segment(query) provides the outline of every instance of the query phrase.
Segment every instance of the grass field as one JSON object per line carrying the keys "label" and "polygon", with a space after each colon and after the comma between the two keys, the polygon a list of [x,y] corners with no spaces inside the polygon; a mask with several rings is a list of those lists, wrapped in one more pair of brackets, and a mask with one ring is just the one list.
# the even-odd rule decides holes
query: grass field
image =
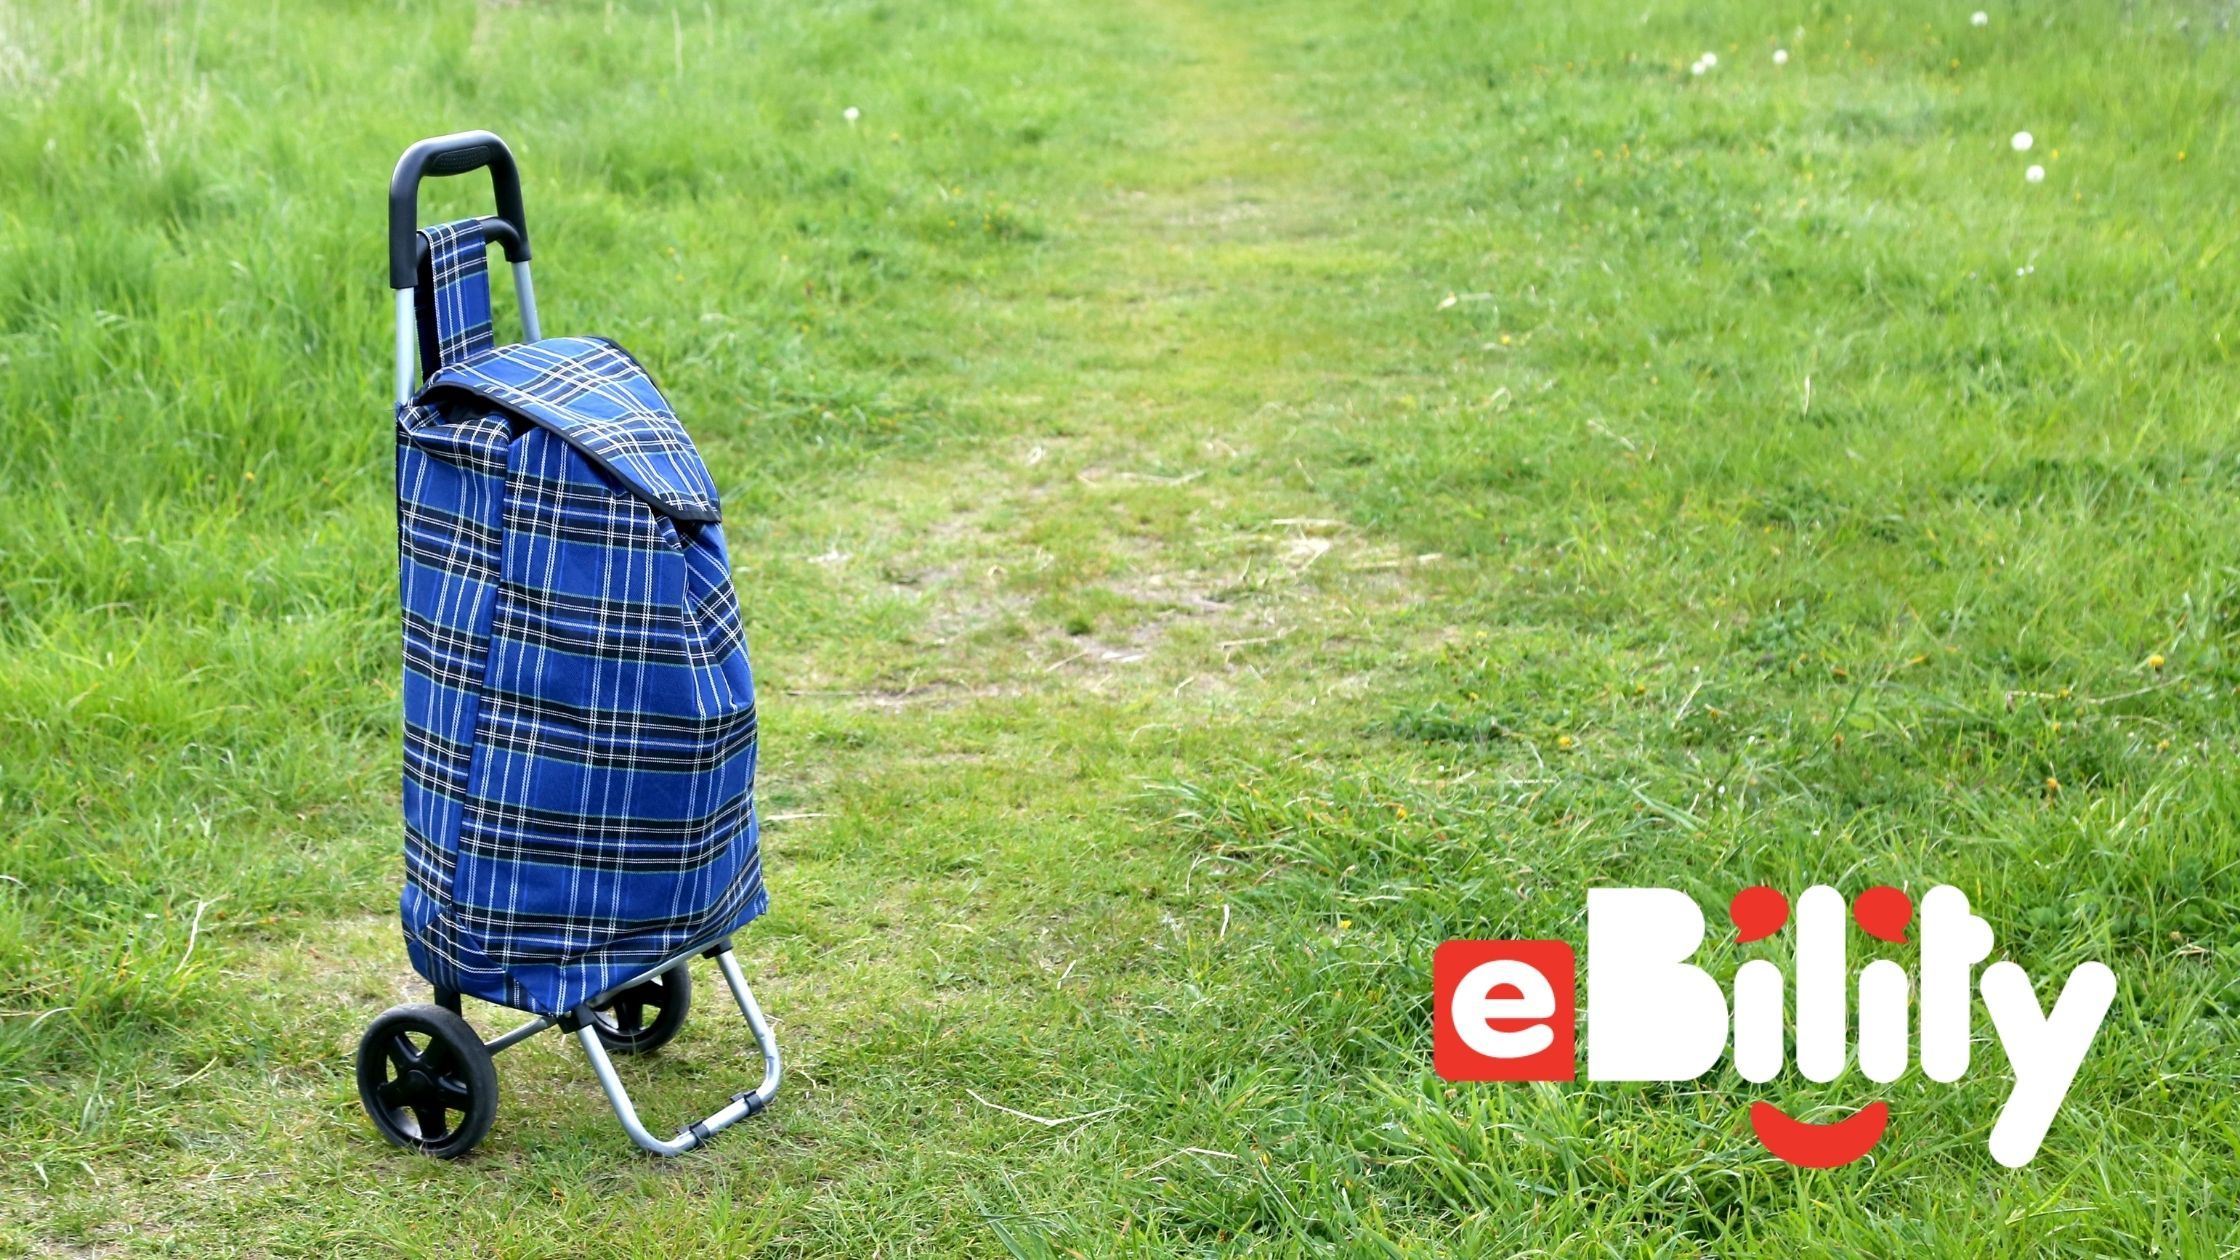
{"label": "grass field", "polygon": [[[1312,4],[1282,0],[637,5],[0,1],[0,1249],[64,1255],[721,1255],[2218,1255],[2240,1250],[2240,939],[2240,257],[2239,48],[2222,5],[2005,6],[1913,3]],[[399,696],[381,186],[409,140],[484,125],[522,156],[546,329],[616,336],[660,377],[719,476],[760,679],[771,913],[741,939],[792,1072],[772,1112],[675,1164],[634,1154],[570,1043],[546,1037],[502,1057],[499,1126],[476,1158],[443,1166],[386,1148],[358,1110],[349,1055],[372,1014],[420,994],[395,929]],[[1744,1084],[1725,1067],[1689,1086],[1447,1086],[1430,1073],[1429,957],[1447,937],[1582,937],[1588,885],[1666,884],[1715,909],[1744,884],[1961,886],[2041,989],[2090,958],[2118,972],[2117,1001],[2037,1162],[2009,1172],[1984,1150],[2008,1077],[1980,1012],[1976,1072],[1960,1084]],[[1767,1156],[1743,1119],[1751,1099],[1847,1109],[1880,1092],[1894,1127],[1870,1163],[1806,1173]],[[744,1033],[708,1000],[680,1043],[632,1074],[659,1129],[750,1083]],[[480,207],[458,180],[428,217]]]}

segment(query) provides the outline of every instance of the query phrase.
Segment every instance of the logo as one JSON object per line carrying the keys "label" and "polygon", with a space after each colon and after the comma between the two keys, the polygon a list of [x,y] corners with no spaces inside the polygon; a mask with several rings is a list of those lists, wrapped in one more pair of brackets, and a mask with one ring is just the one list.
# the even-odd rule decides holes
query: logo
{"label": "logo", "polygon": [[[1871,960],[1853,976],[1848,967],[1849,917],[1870,939],[1908,945],[1915,903],[1896,887],[1870,887],[1848,906],[1835,888],[1815,885],[1796,899],[1792,980],[1767,958],[1745,961],[1724,990],[1714,975],[1690,962],[1706,936],[1705,916],[1687,894],[1657,887],[1589,890],[1586,983],[1587,1078],[1594,1081],[1681,1081],[1704,1076],[1728,1053],[1737,1076],[1754,1084],[1779,1077],[1792,1051],[1785,1029],[1793,1010],[1794,1067],[1808,1082],[1834,1082],[1852,1062],[1869,1083],[1894,1083],[1908,1068],[1917,1008],[1919,1065],[1928,1080],[1955,1083],[1970,1071],[1974,994],[1980,998],[2016,1079],[1989,1136],[1990,1153],[2003,1165],[2018,1168],[2035,1157],[2114,998],[2116,977],[2098,961],[2074,967],[2049,1013],[2040,1006],[2031,977],[2011,961],[1974,969],[1993,952],[1993,933],[1956,887],[1933,887],[1921,898],[1918,973],[1889,958]],[[1448,941],[1434,956],[1434,1067],[1452,1081],[1575,1080],[1574,955],[1561,941]],[[1749,1127],[1770,1153],[1799,1167],[1834,1168],[1861,1159],[1879,1143],[1891,1124],[1888,1102],[1873,1098],[1837,1122],[1805,1122],[1762,1100],[1749,1107]],[[1778,890],[1756,885],[1735,895],[1727,910],[1739,944],[1770,938],[1791,924],[1791,902]]]}
{"label": "logo", "polygon": [[1446,1079],[1456,1081],[1574,1080],[1576,1074],[1575,961],[1571,947],[1563,941],[1456,941],[1444,942],[1434,953],[1434,986],[1440,998],[1434,1033],[1435,1070]]}

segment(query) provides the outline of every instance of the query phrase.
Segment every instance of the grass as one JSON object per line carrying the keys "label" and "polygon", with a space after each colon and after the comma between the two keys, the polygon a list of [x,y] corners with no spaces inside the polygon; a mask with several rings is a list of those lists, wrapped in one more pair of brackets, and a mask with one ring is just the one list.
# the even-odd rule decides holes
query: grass
{"label": "grass", "polygon": [[[668,7],[181,3],[0,4],[0,1124],[0,1248],[59,1254],[1408,1254],[2231,1254],[2240,1160],[2232,925],[2240,905],[2240,470],[2231,91],[2240,55],[2220,11],[2173,2],[1968,15],[1942,5],[1391,6],[1148,0],[1086,12],[1045,0]],[[476,125],[500,130],[522,155],[547,328],[615,335],[663,380],[720,479],[762,687],[773,911],[743,941],[792,1071],[771,1113],[674,1165],[633,1156],[568,1045],[547,1037],[503,1056],[499,1128],[474,1160],[441,1167],[384,1148],[357,1111],[348,1054],[373,1013],[419,993],[396,936],[398,726],[380,181],[409,139]],[[1965,1082],[1889,1085],[1894,1129],[1870,1164],[1802,1173],[1766,1156],[1741,1119],[1749,1101],[1857,1106],[1865,1082],[1449,1087],[1429,1072],[1429,954],[1448,937],[1582,937],[1586,886],[1667,884],[1715,907],[1757,882],[1961,886],[2042,990],[2085,958],[2117,970],[2119,997],[2036,1163],[2007,1172],[1983,1148],[2008,1082],[1988,1043]],[[744,1036],[708,1003],[678,1045],[633,1076],[657,1126],[745,1084]],[[1706,950],[1719,973],[1772,944]]]}

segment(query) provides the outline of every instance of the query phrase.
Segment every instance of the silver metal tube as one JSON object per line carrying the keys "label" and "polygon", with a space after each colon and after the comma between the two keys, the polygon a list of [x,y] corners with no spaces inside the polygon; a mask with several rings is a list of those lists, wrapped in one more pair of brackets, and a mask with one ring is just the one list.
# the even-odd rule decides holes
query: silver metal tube
{"label": "silver metal tube", "polygon": [[780,1053],[764,1015],[749,988],[732,950],[726,948],[715,957],[732,993],[756,1040],[764,1061],[764,1076],[754,1093],[757,1111],[776,1095],[782,1073]]}
{"label": "silver metal tube", "polygon": [[413,289],[400,289],[395,291],[396,326],[395,337],[395,398],[399,407],[408,404],[412,398],[414,385],[417,324]]}
{"label": "silver metal tube", "polygon": [[608,1054],[594,1027],[586,1023],[577,1029],[577,1034],[602,1088],[625,1131],[638,1146],[654,1154],[673,1156],[684,1154],[698,1145],[698,1138],[688,1130],[674,1143],[654,1137],[640,1121]]}
{"label": "silver metal tube", "polygon": [[690,957],[664,962],[653,968],[633,975],[624,981],[610,986],[591,999],[592,1003],[604,1005],[625,991],[639,986],[667,973],[689,966]]}
{"label": "silver metal tube", "polygon": [[491,1041],[485,1043],[485,1049],[492,1055],[520,1042],[553,1025],[555,1021],[545,1017],[538,1017],[527,1022]]}
{"label": "silver metal tube", "polygon": [[523,328],[525,341],[530,342],[541,340],[542,335],[531,278],[529,262],[525,260],[512,263],[519,313]]}
{"label": "silver metal tube", "polygon": [[[674,1156],[689,1152],[714,1134],[763,1109],[776,1094],[783,1070],[774,1036],[731,950],[727,948],[716,955],[717,962],[741,1012],[754,1035],[765,1064],[761,1082],[751,1094],[740,1095],[697,1124],[689,1126],[668,1141],[655,1137],[641,1122],[608,1053],[594,1026],[585,1024],[575,1030],[601,1086],[627,1135],[641,1148],[657,1155]],[[670,969],[666,967],[647,973],[643,979]]]}

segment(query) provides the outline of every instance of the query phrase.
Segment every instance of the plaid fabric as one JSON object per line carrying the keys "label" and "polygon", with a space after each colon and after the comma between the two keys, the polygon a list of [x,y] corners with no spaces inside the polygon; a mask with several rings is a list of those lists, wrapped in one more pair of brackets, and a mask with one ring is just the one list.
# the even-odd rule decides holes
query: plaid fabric
{"label": "plaid fabric", "polygon": [[721,519],[716,489],[685,431],[649,379],[626,350],[603,340],[562,338],[511,348],[503,354],[444,369],[429,383],[455,385],[501,405],[513,413],[562,435],[591,461],[664,514],[681,522],[712,522]]}
{"label": "plaid fabric", "polygon": [[423,228],[419,234],[429,247],[414,290],[422,362],[431,374],[438,366],[458,364],[494,349],[484,233],[479,218]]}
{"label": "plaid fabric", "polygon": [[[765,910],[753,793],[758,738],[753,686],[712,483],[684,431],[641,368],[610,342],[554,339],[444,359],[420,397],[398,412],[399,544],[404,643],[406,881],[400,905],[412,963],[434,985],[550,1016],[657,963],[729,933]],[[438,346],[476,344],[448,323],[447,310],[487,321],[488,297],[437,293]],[[438,248],[433,272],[472,285],[482,273],[443,266]]]}

